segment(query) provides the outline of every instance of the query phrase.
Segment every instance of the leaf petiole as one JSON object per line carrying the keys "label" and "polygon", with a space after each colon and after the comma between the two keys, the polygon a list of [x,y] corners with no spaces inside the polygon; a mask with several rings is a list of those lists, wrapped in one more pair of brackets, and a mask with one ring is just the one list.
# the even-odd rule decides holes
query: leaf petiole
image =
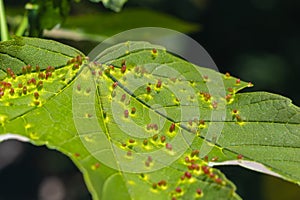
{"label": "leaf petiole", "polygon": [[21,23],[20,23],[16,32],[15,35],[19,36],[23,36],[25,31],[26,31],[26,30],[28,26],[28,12],[27,9],[22,19]]}

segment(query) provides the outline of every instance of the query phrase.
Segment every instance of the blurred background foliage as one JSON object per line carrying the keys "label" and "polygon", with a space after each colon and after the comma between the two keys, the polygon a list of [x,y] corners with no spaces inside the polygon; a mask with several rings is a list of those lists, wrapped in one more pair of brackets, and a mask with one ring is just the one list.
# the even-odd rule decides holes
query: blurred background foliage
{"label": "blurred background foliage", "polygon": [[[38,18],[27,18],[36,22],[30,29],[26,29],[23,34],[39,36],[44,33],[45,37],[57,40],[75,47],[87,54],[91,50],[102,40],[119,32],[133,28],[147,26],[165,27],[186,33],[197,41],[208,51],[222,73],[228,72],[244,80],[253,82],[255,86],[245,91],[253,91],[262,90],[277,93],[292,99],[294,104],[300,106],[300,89],[298,81],[300,77],[300,23],[299,18],[300,0],[233,0],[229,1],[217,0],[142,0],[129,0],[121,12],[116,13],[103,7],[101,3],[97,4],[82,0],[78,3],[73,2],[69,8],[65,3],[69,0],[65,0],[56,5],[57,21],[64,20],[60,25],[60,29],[42,32],[44,28],[53,27],[56,23],[52,24],[47,12],[42,13]],[[78,200],[91,198],[84,184],[82,176],[70,160],[65,156],[55,151],[14,141],[7,141],[0,144],[0,200],[30,199],[56,200],[71,199]],[[237,192],[246,200],[298,200],[300,196],[300,186],[276,178],[237,167],[219,167],[237,186]],[[28,1],[24,0],[6,0],[5,4],[10,30],[15,33],[20,29],[17,25],[24,21],[24,7]],[[39,23],[33,20],[45,20],[44,27],[40,27]],[[25,12],[35,11],[33,7]],[[66,17],[69,10],[71,15]]]}

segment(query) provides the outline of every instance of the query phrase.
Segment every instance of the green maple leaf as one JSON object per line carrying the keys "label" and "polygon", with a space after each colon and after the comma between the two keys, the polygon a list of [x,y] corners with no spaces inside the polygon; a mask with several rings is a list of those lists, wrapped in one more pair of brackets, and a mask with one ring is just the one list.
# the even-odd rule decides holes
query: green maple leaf
{"label": "green maple leaf", "polygon": [[270,173],[292,182],[300,184],[300,172],[298,168],[300,161],[299,146],[300,109],[291,103],[289,99],[281,96],[264,92],[243,93],[237,94],[239,90],[251,85],[227,74],[223,75],[212,70],[196,66],[169,53],[162,47],[143,42],[127,42],[112,47],[106,50],[93,62],[86,60],[83,54],[75,49],[52,41],[26,38],[18,38],[0,44],[0,110],[0,134],[5,138],[17,137],[37,145],[46,145],[69,156],[82,172],[86,183],[94,199],[241,199],[235,192],[235,186],[218,170],[210,166],[228,162],[251,166],[257,170],[259,162]]}

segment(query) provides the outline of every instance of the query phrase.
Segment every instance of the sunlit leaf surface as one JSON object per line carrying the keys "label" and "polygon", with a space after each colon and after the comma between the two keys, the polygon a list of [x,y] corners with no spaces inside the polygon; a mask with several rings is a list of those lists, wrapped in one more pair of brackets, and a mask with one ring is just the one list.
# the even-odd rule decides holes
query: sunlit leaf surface
{"label": "sunlit leaf surface", "polygon": [[199,67],[185,61],[169,53],[162,47],[143,42],[127,42],[112,47],[103,52],[95,61],[89,62],[82,53],[70,47],[52,41],[37,39],[17,38],[14,40],[0,43],[0,134],[16,134],[28,138],[34,145],[46,145],[50,148],[54,148],[70,157],[83,173],[88,187],[94,199],[241,199],[235,192],[235,187],[220,171],[209,166],[209,162],[242,161],[255,161],[289,181],[300,184],[300,172],[298,168],[300,161],[300,128],[300,109],[291,103],[289,99],[278,95],[262,92],[236,94],[239,90],[252,85],[232,77],[228,73],[224,75],[209,69]]}

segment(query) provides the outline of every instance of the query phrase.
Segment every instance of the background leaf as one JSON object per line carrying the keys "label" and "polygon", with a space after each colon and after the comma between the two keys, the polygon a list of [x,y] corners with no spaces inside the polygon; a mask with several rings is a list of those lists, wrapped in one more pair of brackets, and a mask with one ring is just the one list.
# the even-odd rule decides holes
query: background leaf
{"label": "background leaf", "polygon": [[[152,10],[145,9],[128,8],[117,14],[110,12],[100,12],[83,14],[81,15],[69,16],[65,22],[62,26],[62,28],[76,31],[76,33],[88,34],[85,40],[93,40],[99,41],[95,35],[101,36],[100,41],[101,41],[106,37],[111,36],[130,29],[142,27],[162,27],[172,29],[181,32],[186,33],[190,33],[198,31],[201,27],[193,23],[184,21],[177,18],[176,17]],[[51,33],[47,33],[48,36],[51,36]],[[126,19],[126,23],[124,23],[124,19]],[[91,35],[93,33],[94,37]]]}

